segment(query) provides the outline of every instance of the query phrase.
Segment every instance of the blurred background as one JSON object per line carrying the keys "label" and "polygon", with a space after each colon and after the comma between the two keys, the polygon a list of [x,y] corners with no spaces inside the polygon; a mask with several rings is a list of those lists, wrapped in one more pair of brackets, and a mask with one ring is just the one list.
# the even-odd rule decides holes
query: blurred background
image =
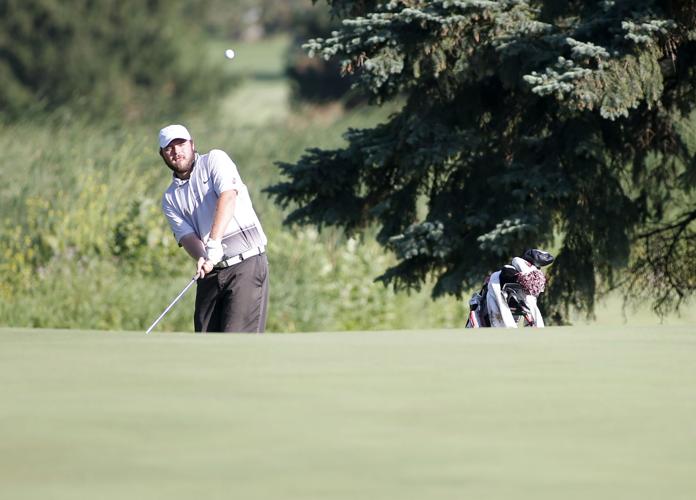
{"label": "blurred background", "polygon": [[[368,232],[360,239],[345,237],[340,230],[282,227],[284,213],[261,190],[279,180],[276,162],[297,160],[308,147],[339,148],[348,128],[372,127],[398,109],[400,103],[366,107],[365,100],[340,73],[338,62],[308,58],[301,45],[313,37],[328,37],[335,26],[324,3],[307,0],[180,0],[166,1],[6,0],[0,3],[0,167],[4,182],[0,187],[0,326],[133,330],[144,330],[189,280],[195,267],[184,251],[178,248],[160,211],[160,198],[171,177],[158,155],[157,131],[170,122],[184,123],[191,131],[200,152],[219,147],[229,153],[238,166],[269,239],[271,290],[268,330],[276,332],[464,327],[468,305],[449,297],[432,301],[427,287],[417,293],[397,294],[372,280],[393,263]],[[648,311],[622,311],[620,298],[614,297],[599,306],[595,320],[612,323],[660,321]],[[192,331],[193,292],[158,325],[161,330]],[[235,59],[224,58],[228,47],[235,51]],[[692,318],[669,318],[675,324]]]}
{"label": "blurred background", "polygon": [[[370,126],[384,119],[392,110],[360,107],[361,99],[349,91],[350,82],[339,75],[337,63],[308,58],[300,45],[310,37],[330,34],[332,22],[326,4],[313,5],[310,0],[115,1],[9,0],[0,6],[0,143],[2,148],[0,202],[3,207],[0,234],[0,324],[7,326],[136,330],[146,328],[188,281],[194,269],[192,261],[177,246],[160,211],[160,198],[171,177],[157,153],[157,130],[172,121],[188,125],[201,152],[217,147],[228,152],[239,168],[269,239],[272,290],[268,330],[281,332],[463,326],[464,310],[454,299],[431,302],[428,293],[399,295],[372,281],[391,261],[368,234],[363,240],[347,239],[338,231],[282,227],[283,212],[260,191],[280,178],[274,163],[297,159],[307,147],[330,147],[343,145],[342,134],[350,127]],[[192,330],[193,292],[159,324],[162,330]],[[228,47],[236,51],[234,60],[223,57]]]}

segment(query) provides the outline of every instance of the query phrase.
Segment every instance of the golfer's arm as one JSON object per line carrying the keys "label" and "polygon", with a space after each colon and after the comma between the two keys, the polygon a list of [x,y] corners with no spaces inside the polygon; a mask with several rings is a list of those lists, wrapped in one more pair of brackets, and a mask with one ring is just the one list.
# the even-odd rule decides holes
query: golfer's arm
{"label": "golfer's arm", "polygon": [[202,257],[205,258],[206,256],[206,251],[205,247],[203,243],[195,233],[191,233],[182,237],[179,243],[195,261]]}
{"label": "golfer's arm", "polygon": [[[210,239],[220,240],[224,234],[224,231],[234,214],[237,193],[234,189],[222,193],[219,198],[217,203],[210,235]],[[205,245],[195,233],[191,233],[182,237],[179,243],[194,260],[207,257]]]}
{"label": "golfer's arm", "polygon": [[234,214],[237,195],[237,191],[233,189],[222,192],[217,201],[216,209],[210,234],[210,238],[219,241],[224,236],[224,232],[232,218]]}

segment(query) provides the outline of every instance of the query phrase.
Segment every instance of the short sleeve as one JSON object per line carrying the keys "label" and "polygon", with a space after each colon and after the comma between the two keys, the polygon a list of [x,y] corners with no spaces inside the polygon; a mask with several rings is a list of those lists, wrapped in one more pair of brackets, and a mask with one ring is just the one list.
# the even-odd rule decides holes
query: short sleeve
{"label": "short sleeve", "polygon": [[243,186],[243,185],[236,166],[229,156],[224,151],[215,149],[210,151],[208,161],[209,170],[215,192],[219,195],[224,192],[233,189],[238,192]]}
{"label": "short sleeve", "polygon": [[181,239],[188,234],[195,233],[194,229],[191,226],[183,217],[179,210],[171,203],[166,194],[162,197],[162,209],[177,242],[180,243]]}

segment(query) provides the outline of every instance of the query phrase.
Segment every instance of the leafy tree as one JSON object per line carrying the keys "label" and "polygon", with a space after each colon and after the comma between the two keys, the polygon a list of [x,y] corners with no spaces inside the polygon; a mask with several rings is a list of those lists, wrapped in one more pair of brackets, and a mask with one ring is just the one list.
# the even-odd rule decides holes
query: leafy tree
{"label": "leafy tree", "polygon": [[559,322],[566,321],[571,308],[592,312],[598,293],[619,286],[632,298],[653,298],[656,309],[663,314],[677,308],[696,288],[696,202],[692,194],[696,181],[696,142],[692,127],[696,97],[696,4],[685,0],[589,0],[583,1],[503,0],[328,0],[335,14],[343,16],[342,28],[329,38],[309,41],[310,53],[340,59],[344,72],[354,73],[374,104],[403,98],[404,107],[376,128],[346,131],[347,147],[333,150],[309,149],[298,162],[279,164],[287,179],[267,189],[282,207],[294,206],[285,223],[343,226],[349,233],[377,223],[379,242],[396,254],[398,262],[378,278],[398,289],[419,288],[430,275],[436,279],[432,295],[462,294],[479,284],[485,274],[528,246],[557,249],[546,300],[547,314]]}
{"label": "leafy tree", "polygon": [[7,118],[15,118],[33,110],[51,109],[66,105],[77,111],[99,115],[114,111],[126,116],[139,116],[171,107],[171,100],[179,98],[179,106],[214,95],[226,85],[220,69],[207,66],[200,53],[195,27],[186,21],[181,1],[102,0],[98,2],[81,0],[1,0],[0,6],[0,114]]}

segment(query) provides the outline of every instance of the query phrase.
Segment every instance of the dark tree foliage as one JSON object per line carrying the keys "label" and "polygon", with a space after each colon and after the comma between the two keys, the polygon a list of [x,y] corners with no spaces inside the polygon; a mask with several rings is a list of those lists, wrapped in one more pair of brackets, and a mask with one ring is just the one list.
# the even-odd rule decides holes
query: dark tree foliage
{"label": "dark tree foliage", "polygon": [[333,31],[340,27],[339,21],[332,17],[327,6],[322,5],[312,8],[295,11],[293,36],[294,40],[286,56],[286,64],[285,73],[291,84],[291,94],[293,101],[300,103],[322,104],[341,100],[350,90],[354,79],[351,75],[343,77],[340,70],[340,62],[336,59],[326,60],[322,58],[310,57],[302,48],[302,44],[307,40],[314,37],[327,36]]}
{"label": "dark tree foliage", "polygon": [[206,64],[197,41],[195,27],[186,15],[182,1],[142,0],[0,0],[0,118],[14,119],[33,111],[49,110],[66,105],[76,111],[97,116],[112,112],[127,116],[139,116],[171,107],[172,100],[177,99],[179,108],[189,102],[205,100],[208,96],[215,95],[227,84],[219,69]]}
{"label": "dark tree foliage", "polygon": [[351,232],[377,223],[379,242],[394,252],[399,261],[379,278],[399,289],[419,288],[429,276],[437,280],[432,295],[461,294],[479,285],[483,276],[529,246],[556,250],[546,301],[547,314],[557,322],[565,321],[571,308],[591,313],[598,293],[621,286],[629,298],[651,298],[661,314],[677,308],[696,288],[696,202],[692,193],[696,182],[696,142],[691,126],[696,98],[696,4],[690,1],[626,0],[549,1],[535,0],[431,0],[369,1],[329,0],[335,13],[344,17],[341,30],[330,38],[310,40],[309,49],[317,55],[341,59],[343,71],[355,74],[375,105],[396,98],[406,99],[402,110],[374,129],[347,131],[347,147],[334,150],[309,149],[298,162],[279,164],[287,180],[267,189],[282,207],[293,206],[286,223],[340,226]]}

